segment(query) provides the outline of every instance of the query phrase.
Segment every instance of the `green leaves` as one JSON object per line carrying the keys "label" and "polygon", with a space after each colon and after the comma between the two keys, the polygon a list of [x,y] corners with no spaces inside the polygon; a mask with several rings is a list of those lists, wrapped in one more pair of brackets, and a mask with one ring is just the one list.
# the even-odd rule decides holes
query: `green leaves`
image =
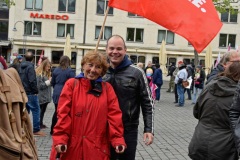
{"label": "green leaves", "polygon": [[236,14],[239,12],[235,9],[238,9],[238,2],[240,2],[240,0],[213,0],[213,4],[215,5],[216,10],[220,12],[221,13],[228,12],[228,11],[232,14]]}

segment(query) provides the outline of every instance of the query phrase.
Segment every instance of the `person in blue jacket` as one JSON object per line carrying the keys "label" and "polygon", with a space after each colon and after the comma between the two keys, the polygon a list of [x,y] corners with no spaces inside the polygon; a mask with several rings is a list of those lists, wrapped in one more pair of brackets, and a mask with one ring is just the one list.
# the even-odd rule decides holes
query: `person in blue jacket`
{"label": "person in blue jacket", "polygon": [[66,81],[70,78],[76,77],[75,76],[75,72],[70,67],[70,60],[68,56],[63,56],[60,58],[60,62],[59,67],[55,68],[52,74],[51,84],[53,87],[53,97],[52,95],[54,106],[55,104],[55,111],[52,118],[52,121],[50,134],[52,135],[53,133],[53,129],[57,122],[57,111],[58,101],[63,87]]}
{"label": "person in blue jacket", "polygon": [[153,83],[157,85],[157,89],[155,90],[156,94],[156,102],[159,102],[160,98],[161,93],[160,95],[160,93],[162,84],[163,84],[162,75],[162,69],[161,71],[160,66],[161,65],[157,64],[154,66],[156,67],[155,71],[153,75]]}

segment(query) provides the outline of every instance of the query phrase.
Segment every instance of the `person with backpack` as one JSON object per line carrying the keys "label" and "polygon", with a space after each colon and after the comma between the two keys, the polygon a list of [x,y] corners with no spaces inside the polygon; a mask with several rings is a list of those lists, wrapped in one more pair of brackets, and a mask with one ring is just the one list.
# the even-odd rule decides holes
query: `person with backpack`
{"label": "person with backpack", "polygon": [[34,65],[32,62],[34,57],[32,52],[28,51],[25,55],[25,61],[21,63],[19,73],[21,80],[28,98],[27,107],[28,112],[32,111],[33,127],[33,134],[36,136],[45,136],[46,134],[40,130],[40,109],[38,95],[38,91],[36,74]]}

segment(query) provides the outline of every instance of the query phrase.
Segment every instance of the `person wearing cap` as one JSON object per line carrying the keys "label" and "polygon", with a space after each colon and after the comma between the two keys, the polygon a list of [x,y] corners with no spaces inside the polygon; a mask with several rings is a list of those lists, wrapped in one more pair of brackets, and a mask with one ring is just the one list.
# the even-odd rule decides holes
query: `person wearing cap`
{"label": "person wearing cap", "polygon": [[197,99],[202,91],[202,90],[204,86],[205,77],[205,73],[202,69],[202,67],[203,66],[199,65],[196,68],[195,74],[194,76],[194,80],[193,78],[194,82],[193,93],[192,104],[195,104]]}
{"label": "person wearing cap", "polygon": [[188,76],[186,69],[186,65],[181,61],[179,61],[178,64],[179,70],[175,78],[175,84],[177,84],[178,101],[178,105],[177,103],[176,107],[180,107],[184,106],[185,99],[184,94],[184,88],[182,84],[182,82],[187,80],[187,74]]}
{"label": "person wearing cap", "polygon": [[18,55],[17,58],[20,64],[22,62],[23,58],[21,55]]}

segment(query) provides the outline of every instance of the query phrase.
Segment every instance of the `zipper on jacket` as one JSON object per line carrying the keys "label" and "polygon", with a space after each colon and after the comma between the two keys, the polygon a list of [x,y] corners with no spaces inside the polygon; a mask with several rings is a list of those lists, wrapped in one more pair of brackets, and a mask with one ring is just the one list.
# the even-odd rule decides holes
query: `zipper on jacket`
{"label": "zipper on jacket", "polygon": [[130,120],[130,122],[132,117],[131,112],[131,102],[129,100],[128,104],[129,108],[128,106],[128,112]]}
{"label": "zipper on jacket", "polygon": [[0,145],[0,150],[1,150],[8,153],[9,154],[15,157],[20,157],[20,155],[19,151],[12,148],[8,148],[10,147]]}

